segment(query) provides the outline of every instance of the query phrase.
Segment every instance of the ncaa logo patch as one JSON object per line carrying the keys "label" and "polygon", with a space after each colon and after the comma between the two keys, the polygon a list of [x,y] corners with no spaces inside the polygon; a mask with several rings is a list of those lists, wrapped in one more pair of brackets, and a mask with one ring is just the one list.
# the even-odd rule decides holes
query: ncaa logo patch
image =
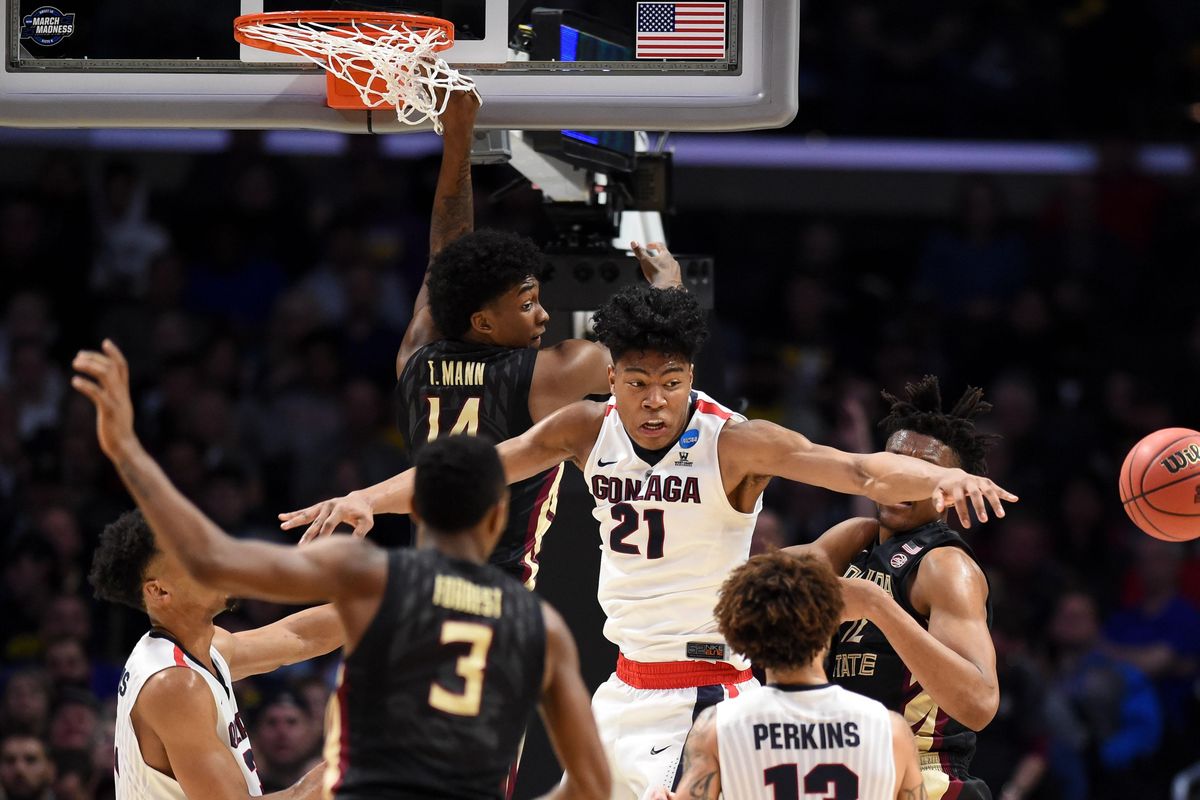
{"label": "ncaa logo patch", "polygon": [[683,433],[679,440],[680,447],[686,449],[693,447],[698,441],[700,434],[698,430],[694,429],[690,429]]}
{"label": "ncaa logo patch", "polygon": [[38,45],[47,46],[55,45],[74,33],[76,13],[64,13],[52,6],[41,6],[23,18],[19,39],[29,40]]}
{"label": "ncaa logo patch", "polygon": [[908,556],[903,553],[897,553],[890,558],[890,563],[893,568],[900,568],[907,562]]}

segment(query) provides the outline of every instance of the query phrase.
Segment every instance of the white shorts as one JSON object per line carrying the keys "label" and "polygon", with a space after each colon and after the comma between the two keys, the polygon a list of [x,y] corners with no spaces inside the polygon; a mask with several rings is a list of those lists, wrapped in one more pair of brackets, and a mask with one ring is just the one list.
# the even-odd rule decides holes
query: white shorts
{"label": "white shorts", "polygon": [[592,708],[612,774],[612,800],[640,800],[653,787],[672,788],[686,738],[695,717],[706,708],[741,692],[758,688],[760,683],[754,678],[730,686],[716,685],[677,689],[637,689],[620,680],[615,673],[594,694]]}

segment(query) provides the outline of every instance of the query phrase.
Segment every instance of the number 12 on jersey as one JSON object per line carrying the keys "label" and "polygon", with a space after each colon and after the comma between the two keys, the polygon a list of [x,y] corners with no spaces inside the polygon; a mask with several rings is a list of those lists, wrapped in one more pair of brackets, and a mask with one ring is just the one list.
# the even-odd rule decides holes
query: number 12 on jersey
{"label": "number 12 on jersey", "polygon": [[[465,434],[471,436],[478,435],[481,397],[468,397],[465,402],[453,426],[449,431],[449,435]],[[429,406],[428,421],[428,432],[427,441],[434,441],[440,434],[441,398],[434,396],[426,396],[426,400]]]}
{"label": "number 12 on jersey", "polygon": [[[859,783],[858,776],[843,764],[831,763],[823,763],[814,767],[806,773],[803,779],[804,798],[808,798],[813,795],[817,795],[824,800],[859,800]],[[764,770],[764,785],[773,787],[775,800],[800,800],[800,783],[797,764],[787,763]]]}

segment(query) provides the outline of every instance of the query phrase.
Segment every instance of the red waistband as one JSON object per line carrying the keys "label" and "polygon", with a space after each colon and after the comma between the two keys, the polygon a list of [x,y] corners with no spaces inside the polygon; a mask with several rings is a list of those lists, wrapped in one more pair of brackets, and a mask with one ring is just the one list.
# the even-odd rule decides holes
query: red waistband
{"label": "red waistband", "polygon": [[617,677],[629,686],[639,689],[677,689],[719,684],[724,685],[735,684],[750,680],[753,676],[750,669],[738,670],[726,662],[687,661],[673,662],[638,662],[630,660],[619,654],[616,670]]}

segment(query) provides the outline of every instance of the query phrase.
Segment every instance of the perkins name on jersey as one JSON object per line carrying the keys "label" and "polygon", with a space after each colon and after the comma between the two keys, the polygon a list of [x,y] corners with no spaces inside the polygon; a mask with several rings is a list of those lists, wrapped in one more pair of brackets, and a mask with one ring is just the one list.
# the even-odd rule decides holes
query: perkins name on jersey
{"label": "perkins name on jersey", "polygon": [[760,750],[767,748],[774,750],[798,750],[858,747],[860,743],[857,722],[843,722],[805,723],[759,723],[753,725],[755,749]]}

